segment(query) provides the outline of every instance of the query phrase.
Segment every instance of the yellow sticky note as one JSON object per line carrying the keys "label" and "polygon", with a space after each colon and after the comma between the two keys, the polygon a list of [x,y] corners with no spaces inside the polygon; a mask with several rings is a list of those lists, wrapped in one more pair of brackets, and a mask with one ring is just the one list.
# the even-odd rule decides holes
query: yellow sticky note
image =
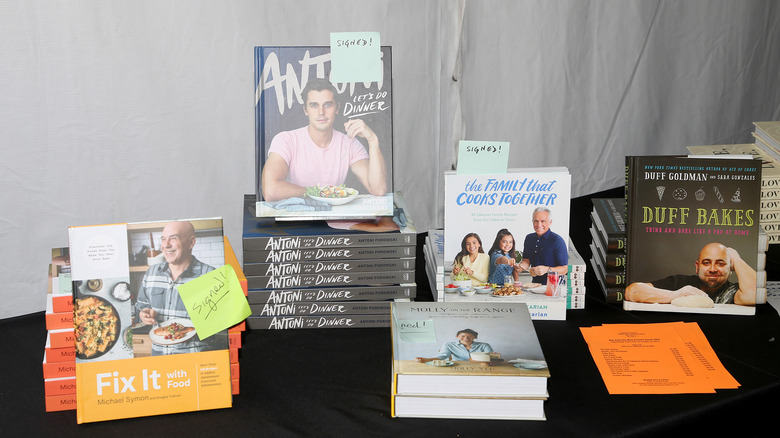
{"label": "yellow sticky note", "polygon": [[231,265],[226,265],[179,286],[178,291],[187,310],[200,339],[204,339],[218,332],[226,329],[242,321],[251,314],[251,310],[240,283]]}

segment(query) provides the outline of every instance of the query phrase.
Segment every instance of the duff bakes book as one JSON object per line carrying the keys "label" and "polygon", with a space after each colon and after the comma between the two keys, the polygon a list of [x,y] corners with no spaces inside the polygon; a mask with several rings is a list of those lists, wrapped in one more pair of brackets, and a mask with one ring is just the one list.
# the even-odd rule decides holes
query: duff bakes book
{"label": "duff bakes book", "polygon": [[[179,287],[226,264],[221,218],[69,227],[69,242],[73,289],[77,392],[77,419],[79,423],[230,407],[232,402],[231,373],[227,329],[207,337],[200,336],[179,294]],[[151,242],[162,251],[158,254],[150,253],[142,265],[130,265],[131,254],[138,254],[139,242]]]}
{"label": "duff bakes book", "polygon": [[761,172],[761,161],[751,159],[686,157],[672,156],[645,156],[626,158],[626,191],[628,212],[625,309],[679,312],[746,314],[751,315],[755,313]]}
{"label": "duff bakes book", "polygon": [[330,46],[261,46],[255,48],[256,162],[256,196],[258,216],[289,220],[368,218],[393,215],[393,186],[392,59],[390,47],[381,47],[382,78],[378,82],[330,83],[331,59]]}

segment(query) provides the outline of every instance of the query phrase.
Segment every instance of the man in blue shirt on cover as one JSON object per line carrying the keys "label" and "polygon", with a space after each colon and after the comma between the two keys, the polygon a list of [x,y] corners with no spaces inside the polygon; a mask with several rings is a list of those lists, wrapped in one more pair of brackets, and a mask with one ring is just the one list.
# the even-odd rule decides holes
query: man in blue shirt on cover
{"label": "man in blue shirt on cover", "polygon": [[523,259],[520,265],[521,270],[528,270],[536,283],[546,284],[548,270],[563,275],[568,273],[568,250],[562,237],[550,230],[552,221],[550,208],[544,207],[537,207],[533,212],[532,219],[535,232],[527,235],[524,241],[523,252]]}
{"label": "man in blue shirt on cover", "polygon": [[456,336],[458,340],[447,342],[443,344],[436,356],[427,358],[425,357],[416,357],[416,362],[423,363],[436,359],[443,360],[450,359],[454,361],[471,361],[471,353],[480,352],[491,353],[493,350],[489,343],[477,342],[478,333],[471,329],[467,328],[457,332]]}

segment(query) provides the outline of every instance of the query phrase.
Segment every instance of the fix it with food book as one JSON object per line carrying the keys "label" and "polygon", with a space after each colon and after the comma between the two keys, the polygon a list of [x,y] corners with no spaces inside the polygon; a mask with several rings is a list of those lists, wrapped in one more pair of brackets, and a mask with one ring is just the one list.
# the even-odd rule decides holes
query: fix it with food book
{"label": "fix it with food book", "polygon": [[[231,407],[232,401],[227,329],[206,337],[200,336],[177,289],[191,280],[204,277],[225,264],[222,219],[195,219],[190,220],[69,227],[69,243],[73,292],[76,356],[77,418],[78,423]],[[151,243],[162,252],[149,252],[148,258],[135,260],[128,255],[138,253],[142,245]]]}

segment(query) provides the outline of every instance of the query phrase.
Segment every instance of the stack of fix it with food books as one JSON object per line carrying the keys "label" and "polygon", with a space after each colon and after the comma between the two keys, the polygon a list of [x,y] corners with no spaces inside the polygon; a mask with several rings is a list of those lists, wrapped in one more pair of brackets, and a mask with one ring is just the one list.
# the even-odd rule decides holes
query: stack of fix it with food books
{"label": "stack of fix it with food books", "polygon": [[733,155],[726,158],[695,156],[626,156],[626,285],[623,302],[624,310],[634,310],[751,315],[755,314],[755,305],[766,301],[766,272],[764,268],[767,239],[758,223],[761,192],[761,162],[748,156]]}
{"label": "stack of fix it with food books", "polygon": [[545,420],[544,403],[548,397],[547,384],[550,373],[525,302],[476,302],[442,303],[398,302],[392,306],[392,368],[391,413],[393,417],[416,417],[433,418]]}
{"label": "stack of fix it with food books", "polygon": [[573,246],[569,238],[571,175],[566,167],[510,168],[506,173],[484,174],[460,174],[456,172],[445,172],[444,237],[443,257],[445,277],[445,302],[499,301],[526,302],[533,319],[565,320],[567,308],[582,307],[585,290],[585,262]]}
{"label": "stack of fix it with food books", "polygon": [[47,305],[45,315],[47,334],[42,365],[44,381],[45,407],[46,412],[76,409],[76,382],[73,316],[72,282],[70,275],[70,263],[68,248],[53,248],[52,253],[52,261],[49,266],[48,277]]}
{"label": "stack of fix it with food books", "polygon": [[[128,256],[128,281],[112,277],[72,280],[70,248],[56,248],[52,250],[52,262],[49,269],[49,285],[46,316],[47,336],[43,366],[46,411],[78,410],[77,421],[84,422],[192,410],[174,403],[164,409],[127,409],[122,413],[102,407],[106,405],[122,405],[126,400],[121,397],[97,398],[97,406],[83,380],[86,370],[81,369],[81,380],[78,367],[111,366],[112,358],[117,359],[121,356],[130,361],[151,355],[151,337],[136,323],[131,323],[135,318],[135,310],[125,309],[138,299],[136,286],[148,263],[156,263],[160,252],[153,252],[139,242],[148,242],[149,227],[126,233],[124,238]],[[212,264],[216,259],[214,254],[220,240],[224,245],[224,257],[218,256],[232,267],[244,294],[246,294],[246,282],[237,259],[227,238],[222,236],[220,226],[219,233],[196,230],[204,242],[192,252]],[[227,329],[228,365],[223,366],[228,378],[223,378],[221,394],[222,399],[239,393],[239,373],[238,352],[241,347],[241,335],[246,325],[242,322]],[[97,337],[94,331],[90,336],[84,330],[82,314],[86,307],[94,304],[95,314],[107,313],[112,322],[106,326],[114,327]],[[91,243],[90,258],[100,252],[102,257],[122,250],[98,239]],[[140,389],[131,384],[125,386],[127,396]],[[89,337],[94,337],[95,350],[87,347]],[[128,362],[122,368],[131,372],[133,367]],[[142,359],[154,365],[153,359]],[[125,377],[128,382],[135,378]],[[188,353],[184,357],[198,353]]]}
{"label": "stack of fix it with food books", "polygon": [[250,329],[285,329],[351,327],[388,327],[390,320],[390,303],[394,300],[410,300],[416,297],[415,268],[417,244],[417,233],[401,192],[394,194],[395,216],[386,218],[393,224],[385,228],[378,227],[376,221],[365,222],[366,227],[354,226],[350,229],[335,227],[325,221],[277,221],[272,218],[257,218],[255,212],[255,196],[245,195],[243,241],[244,272],[248,283],[248,298],[253,314],[246,320]]}

